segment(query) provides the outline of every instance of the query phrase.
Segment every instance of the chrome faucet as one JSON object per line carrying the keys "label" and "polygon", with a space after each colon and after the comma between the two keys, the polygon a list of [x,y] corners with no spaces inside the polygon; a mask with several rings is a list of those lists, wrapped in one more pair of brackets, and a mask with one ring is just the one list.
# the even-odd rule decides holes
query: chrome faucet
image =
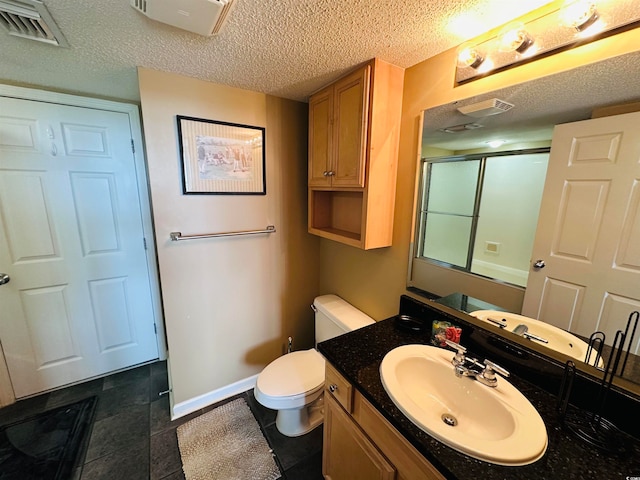
{"label": "chrome faucet", "polygon": [[489,387],[497,387],[497,376],[494,374],[497,372],[505,377],[509,377],[509,372],[495,363],[484,359],[484,363],[480,363],[477,359],[465,356],[466,348],[457,343],[448,340],[444,340],[447,345],[456,350],[456,353],[452,360],[454,368],[454,372],[457,377],[470,377]]}
{"label": "chrome faucet", "polygon": [[548,340],[532,333],[528,332],[528,327],[524,324],[519,324],[513,329],[512,333],[517,335],[522,336],[530,340],[534,340],[538,341],[542,343],[548,343]]}

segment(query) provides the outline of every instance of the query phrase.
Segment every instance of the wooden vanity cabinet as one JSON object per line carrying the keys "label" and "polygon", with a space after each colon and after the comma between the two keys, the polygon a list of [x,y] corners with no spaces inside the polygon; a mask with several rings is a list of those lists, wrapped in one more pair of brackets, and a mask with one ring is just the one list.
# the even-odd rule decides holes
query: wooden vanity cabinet
{"label": "wooden vanity cabinet", "polygon": [[391,246],[392,238],[399,132],[404,71],[400,68],[377,59],[373,60],[312,95],[309,101],[309,154],[308,176],[309,198],[309,233],[365,249]]}
{"label": "wooden vanity cabinet", "polygon": [[356,390],[328,362],[326,366],[323,460],[323,476],[329,480],[444,480],[443,476]]}

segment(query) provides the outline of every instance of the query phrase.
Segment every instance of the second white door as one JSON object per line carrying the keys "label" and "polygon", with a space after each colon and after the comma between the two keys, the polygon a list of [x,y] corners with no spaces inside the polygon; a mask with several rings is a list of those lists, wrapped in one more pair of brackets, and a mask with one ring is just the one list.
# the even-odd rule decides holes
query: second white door
{"label": "second white door", "polygon": [[[536,318],[587,337],[594,331],[604,331],[610,345],[619,329],[624,331],[630,312],[640,310],[640,112],[556,126],[554,132],[547,176],[533,251],[532,264],[541,259],[546,265],[530,272],[522,311],[524,315]],[[637,335],[631,352],[639,353]]]}

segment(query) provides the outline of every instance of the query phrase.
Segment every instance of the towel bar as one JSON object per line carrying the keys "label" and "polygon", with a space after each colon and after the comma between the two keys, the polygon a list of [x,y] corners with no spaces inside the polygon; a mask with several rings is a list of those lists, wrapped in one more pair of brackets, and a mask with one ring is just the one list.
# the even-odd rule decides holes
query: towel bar
{"label": "towel bar", "polygon": [[232,232],[211,233],[205,234],[184,235],[180,232],[170,232],[170,240],[175,241],[206,238],[232,236],[252,235],[259,234],[266,234],[275,233],[276,229],[274,225],[268,225],[265,229],[261,230],[238,231]]}

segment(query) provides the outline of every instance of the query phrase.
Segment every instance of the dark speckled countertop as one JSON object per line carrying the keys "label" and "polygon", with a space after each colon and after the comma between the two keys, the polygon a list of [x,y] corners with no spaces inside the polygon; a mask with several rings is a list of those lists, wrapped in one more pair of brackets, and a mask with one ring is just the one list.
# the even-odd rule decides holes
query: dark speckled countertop
{"label": "dark speckled countertop", "polygon": [[[448,479],[465,480],[469,479],[486,480],[573,480],[600,479],[604,480],[625,479],[636,476],[640,479],[640,442],[630,436],[623,436],[627,451],[623,454],[612,454],[604,453],[583,443],[562,428],[555,413],[556,397],[530,383],[513,376],[508,380],[525,395],[538,411],[546,424],[549,444],[546,454],[535,463],[526,466],[510,467],[495,465],[471,458],[448,447],[421,430],[399,411],[385,391],[380,379],[379,369],[381,361],[387,352],[400,345],[429,343],[430,332],[416,333],[399,330],[392,318],[318,344],[318,349],[367,399],[375,407]],[[452,366],[452,380],[455,380]]]}

